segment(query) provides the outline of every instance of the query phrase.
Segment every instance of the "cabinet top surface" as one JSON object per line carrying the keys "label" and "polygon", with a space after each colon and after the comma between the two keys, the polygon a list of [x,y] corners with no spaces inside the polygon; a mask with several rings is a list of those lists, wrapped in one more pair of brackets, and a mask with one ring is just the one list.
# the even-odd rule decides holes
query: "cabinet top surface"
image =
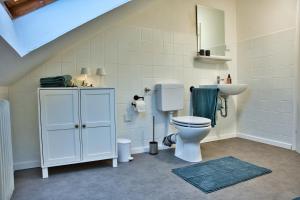
{"label": "cabinet top surface", "polygon": [[108,87],[56,87],[52,88],[51,87],[47,88],[38,88],[38,90],[94,90],[99,89],[97,90],[102,89],[114,89],[116,88]]}

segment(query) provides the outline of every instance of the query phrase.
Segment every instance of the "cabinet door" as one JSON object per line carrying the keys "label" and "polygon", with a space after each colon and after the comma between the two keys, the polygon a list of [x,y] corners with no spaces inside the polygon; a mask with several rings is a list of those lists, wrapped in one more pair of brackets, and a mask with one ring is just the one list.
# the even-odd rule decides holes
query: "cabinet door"
{"label": "cabinet door", "polygon": [[72,163],[80,161],[80,137],[79,114],[79,102],[78,90],[40,90],[40,99],[41,125],[42,133],[41,137],[42,143],[42,151],[44,163],[44,166],[52,166]]}
{"label": "cabinet door", "polygon": [[108,89],[103,89],[99,90],[81,90],[81,109],[82,131],[82,138],[83,160],[88,161],[104,159],[113,158],[115,155],[116,146],[115,143],[115,123],[114,114],[115,110],[114,101],[114,90]]}

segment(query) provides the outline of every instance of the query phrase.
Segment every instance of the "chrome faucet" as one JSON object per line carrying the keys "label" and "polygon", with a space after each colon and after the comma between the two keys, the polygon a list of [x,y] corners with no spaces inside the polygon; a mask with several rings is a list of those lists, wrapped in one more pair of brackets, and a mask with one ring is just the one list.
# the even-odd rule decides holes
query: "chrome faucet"
{"label": "chrome faucet", "polygon": [[222,80],[223,82],[224,80],[225,79],[221,79],[220,76],[217,76],[217,84],[220,84]]}

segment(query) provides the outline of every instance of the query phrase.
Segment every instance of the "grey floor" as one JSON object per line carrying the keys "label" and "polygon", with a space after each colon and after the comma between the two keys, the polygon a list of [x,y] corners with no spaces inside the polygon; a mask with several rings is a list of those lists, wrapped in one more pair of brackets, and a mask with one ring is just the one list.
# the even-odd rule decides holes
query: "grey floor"
{"label": "grey floor", "polygon": [[158,156],[153,156],[146,154],[139,154],[134,156],[134,162],[120,164],[118,168],[112,168],[108,161],[63,167],[54,168],[50,169],[50,175],[49,179],[41,179],[41,173],[40,169],[33,169],[16,172],[16,189],[12,199],[15,200],[128,200],[171,200],[175,199],[184,200],[192,199],[235,200],[290,200],[300,195],[300,154],[291,151],[241,139],[228,139],[228,140],[206,143],[202,145],[202,151],[204,160],[208,160],[230,155],[255,164],[272,169],[272,173],[218,191],[210,194],[205,194],[193,186],[171,173],[171,169],[183,166],[191,165],[190,164],[174,157],[174,149],[161,151]]}

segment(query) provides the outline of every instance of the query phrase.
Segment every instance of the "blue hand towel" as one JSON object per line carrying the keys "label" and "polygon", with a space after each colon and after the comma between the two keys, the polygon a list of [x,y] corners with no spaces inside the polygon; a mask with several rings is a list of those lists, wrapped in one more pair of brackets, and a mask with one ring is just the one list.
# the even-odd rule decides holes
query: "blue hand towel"
{"label": "blue hand towel", "polygon": [[211,124],[213,128],[216,124],[216,115],[218,96],[218,89],[216,88],[194,88],[192,91],[192,97],[193,115],[196,116],[211,119]]}

